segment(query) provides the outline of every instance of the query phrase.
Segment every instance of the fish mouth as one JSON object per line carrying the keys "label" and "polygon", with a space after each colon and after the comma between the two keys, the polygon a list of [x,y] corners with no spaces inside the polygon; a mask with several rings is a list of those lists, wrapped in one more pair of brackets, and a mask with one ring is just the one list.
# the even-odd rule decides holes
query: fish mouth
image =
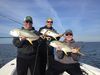
{"label": "fish mouth", "polygon": [[19,36],[18,32],[10,31],[10,35],[17,37]]}

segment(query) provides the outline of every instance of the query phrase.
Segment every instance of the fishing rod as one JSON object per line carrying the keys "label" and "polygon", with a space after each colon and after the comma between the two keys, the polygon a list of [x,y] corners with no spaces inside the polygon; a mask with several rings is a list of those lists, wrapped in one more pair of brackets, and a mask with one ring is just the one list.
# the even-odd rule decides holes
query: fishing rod
{"label": "fishing rod", "polygon": [[0,17],[2,17],[12,21],[22,25],[22,23],[13,19],[3,15],[0,15]]}
{"label": "fishing rod", "polygon": [[0,37],[1,38],[15,38],[13,37]]}
{"label": "fishing rod", "polygon": [[[0,37],[1,38],[23,38],[21,37]],[[28,38],[35,38],[33,37],[25,37]]]}
{"label": "fishing rod", "polygon": [[[22,23],[13,19],[3,15],[0,15],[0,17],[2,17],[12,21],[21,25],[22,25]],[[3,38],[15,38],[13,37],[8,37],[2,36],[4,37],[0,37],[0,39]]]}

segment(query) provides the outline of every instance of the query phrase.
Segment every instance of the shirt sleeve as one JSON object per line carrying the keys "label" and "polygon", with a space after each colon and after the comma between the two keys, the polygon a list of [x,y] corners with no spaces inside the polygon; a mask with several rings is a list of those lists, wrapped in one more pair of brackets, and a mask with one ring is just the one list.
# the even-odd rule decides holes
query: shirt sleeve
{"label": "shirt sleeve", "polygon": [[19,48],[23,46],[24,42],[22,39],[21,42],[19,38],[13,38],[13,42],[14,46]]}
{"label": "shirt sleeve", "polygon": [[59,50],[57,52],[57,56],[59,59],[63,59],[63,58],[65,54],[63,51]]}

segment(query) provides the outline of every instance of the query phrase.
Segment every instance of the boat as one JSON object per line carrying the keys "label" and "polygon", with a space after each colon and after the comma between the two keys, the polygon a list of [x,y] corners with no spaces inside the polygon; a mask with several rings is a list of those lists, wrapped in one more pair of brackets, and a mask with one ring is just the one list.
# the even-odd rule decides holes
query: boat
{"label": "boat", "polygon": [[[16,58],[12,60],[6,64],[1,68],[0,69],[0,75],[17,75],[16,72]],[[81,65],[80,66],[84,75],[100,75],[100,69],[96,67],[83,63],[80,62]],[[66,72],[65,72],[61,75],[70,75]],[[30,71],[28,69],[28,74],[26,75],[30,75]]]}

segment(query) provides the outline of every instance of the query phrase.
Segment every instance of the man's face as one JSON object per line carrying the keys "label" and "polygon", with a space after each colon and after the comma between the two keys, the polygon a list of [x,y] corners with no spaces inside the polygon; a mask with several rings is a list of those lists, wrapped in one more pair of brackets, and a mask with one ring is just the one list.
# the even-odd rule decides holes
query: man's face
{"label": "man's face", "polygon": [[24,28],[27,29],[32,29],[32,22],[28,21],[24,21]]}
{"label": "man's face", "polygon": [[71,33],[67,33],[65,36],[65,40],[70,41],[73,39],[73,34]]}
{"label": "man's face", "polygon": [[46,25],[48,28],[52,27],[53,21],[49,20],[47,22],[46,20]]}

